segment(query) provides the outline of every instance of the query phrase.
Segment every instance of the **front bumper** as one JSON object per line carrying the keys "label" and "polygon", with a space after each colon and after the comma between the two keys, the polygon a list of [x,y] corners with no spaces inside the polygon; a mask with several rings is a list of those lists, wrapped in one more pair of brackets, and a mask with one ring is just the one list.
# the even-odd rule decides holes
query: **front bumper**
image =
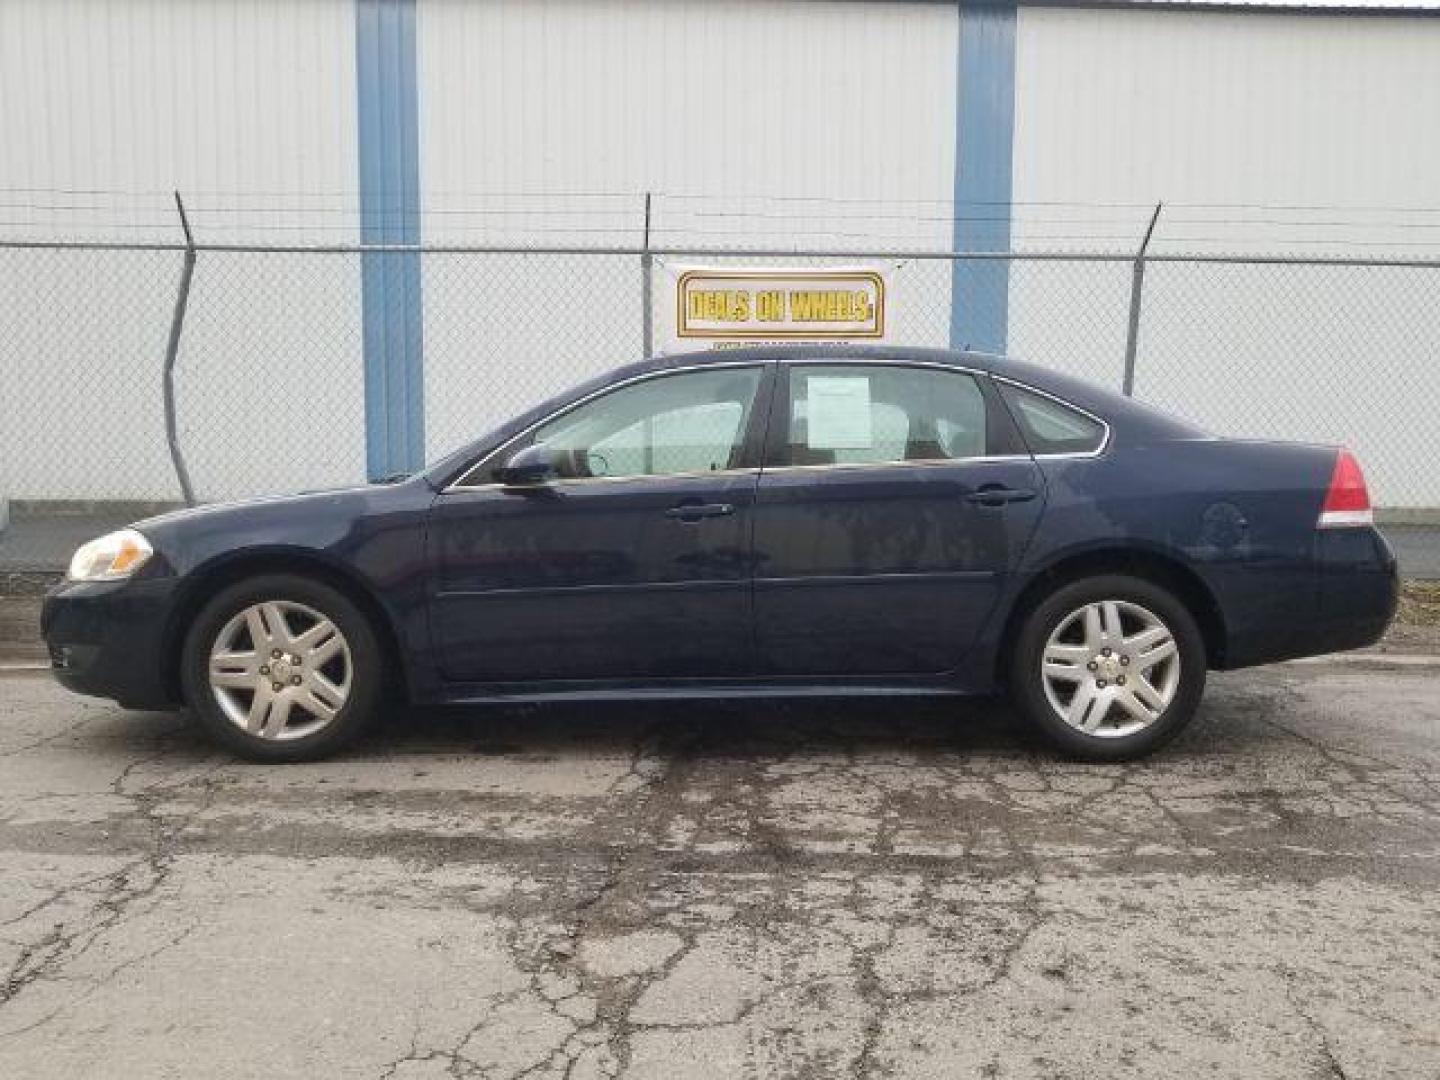
{"label": "front bumper", "polygon": [[179,701],[169,677],[167,628],[176,588],[175,578],[113,582],[66,582],[49,591],[42,609],[41,630],[49,649],[53,674],[62,685],[76,693],[113,699],[128,708],[147,709],[173,708]]}

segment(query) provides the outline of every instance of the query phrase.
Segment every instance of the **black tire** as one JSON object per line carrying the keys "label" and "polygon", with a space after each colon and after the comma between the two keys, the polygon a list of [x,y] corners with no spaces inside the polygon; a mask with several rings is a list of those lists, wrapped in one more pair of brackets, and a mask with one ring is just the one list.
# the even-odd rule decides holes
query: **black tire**
{"label": "black tire", "polygon": [[[1117,573],[1071,580],[1040,601],[1024,618],[1010,657],[1009,684],[1012,697],[1022,714],[1053,744],[1071,758],[1094,761],[1122,761],[1144,756],[1174,738],[1192,718],[1203,693],[1208,662],[1203,637],[1191,612],[1173,593],[1148,580]],[[1051,635],[1085,605],[1112,600],[1141,607],[1164,623],[1177,647],[1178,681],[1170,701],[1149,724],[1129,734],[1098,735],[1082,731],[1058,714],[1047,693],[1042,667],[1044,652]],[[1117,713],[1126,724],[1133,720],[1121,710]],[[1084,681],[1088,685],[1092,675],[1087,666]],[[1074,698],[1059,702],[1067,706]],[[1121,692],[1111,685],[1110,693]],[[1103,668],[1095,676],[1107,674]]]}
{"label": "black tire", "polygon": [[[206,603],[188,629],[183,648],[181,673],[186,702],[204,729],[217,743],[250,760],[269,762],[313,761],[330,755],[357,737],[377,716],[384,692],[383,656],[374,628],[364,613],[342,592],[322,582],[289,574],[268,574],[242,580],[220,591]],[[225,712],[210,684],[210,655],[219,635],[235,617],[253,605],[269,601],[303,606],[326,617],[338,629],[349,649],[349,690],[343,704],[327,722],[296,709],[296,716],[308,724],[319,723],[318,730],[282,739],[265,738],[245,730]],[[243,703],[246,696],[243,690],[230,699]]]}

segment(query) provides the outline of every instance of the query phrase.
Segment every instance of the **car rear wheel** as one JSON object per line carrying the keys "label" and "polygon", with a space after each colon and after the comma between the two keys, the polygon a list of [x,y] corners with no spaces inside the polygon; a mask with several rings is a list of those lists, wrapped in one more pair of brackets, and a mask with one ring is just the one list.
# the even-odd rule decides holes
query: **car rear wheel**
{"label": "car rear wheel", "polygon": [[1038,604],[1024,620],[1011,661],[1010,685],[1021,711],[1054,743],[1073,756],[1091,760],[1124,760],[1147,753],[1175,736],[1193,716],[1204,688],[1206,660],[1203,638],[1190,611],[1173,594],[1148,580],[1122,575],[1107,575],[1080,579],[1064,585]]}
{"label": "car rear wheel", "polygon": [[204,606],[189,630],[182,660],[186,699],[202,724],[217,741],[245,757],[267,761],[313,760],[331,753],[356,736],[375,717],[381,697],[381,654],[375,634],[366,616],[341,592],[322,583],[291,575],[268,575],[245,580],[220,592]]}

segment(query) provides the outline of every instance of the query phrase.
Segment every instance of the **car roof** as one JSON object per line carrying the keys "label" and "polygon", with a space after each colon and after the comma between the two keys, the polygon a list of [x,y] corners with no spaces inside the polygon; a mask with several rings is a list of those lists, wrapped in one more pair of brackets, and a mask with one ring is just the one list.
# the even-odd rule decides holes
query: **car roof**
{"label": "car roof", "polygon": [[829,344],[778,344],[699,350],[656,356],[636,366],[657,369],[698,366],[711,362],[732,363],[750,361],[756,362],[799,359],[814,360],[829,357],[866,360],[878,363],[921,363],[942,364],[991,372],[1000,370],[1012,363],[1003,357],[978,351],[892,345],[877,345],[845,342]]}

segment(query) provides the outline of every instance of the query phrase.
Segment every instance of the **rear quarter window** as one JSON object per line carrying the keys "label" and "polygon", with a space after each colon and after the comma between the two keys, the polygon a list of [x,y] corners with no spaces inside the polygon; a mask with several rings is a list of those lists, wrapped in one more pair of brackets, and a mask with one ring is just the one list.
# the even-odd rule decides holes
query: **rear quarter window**
{"label": "rear quarter window", "polygon": [[1106,430],[1103,424],[1072,407],[1046,396],[1009,383],[999,382],[1000,391],[1015,418],[1032,453],[1037,455],[1046,454],[1092,453],[1100,450],[1104,442]]}

